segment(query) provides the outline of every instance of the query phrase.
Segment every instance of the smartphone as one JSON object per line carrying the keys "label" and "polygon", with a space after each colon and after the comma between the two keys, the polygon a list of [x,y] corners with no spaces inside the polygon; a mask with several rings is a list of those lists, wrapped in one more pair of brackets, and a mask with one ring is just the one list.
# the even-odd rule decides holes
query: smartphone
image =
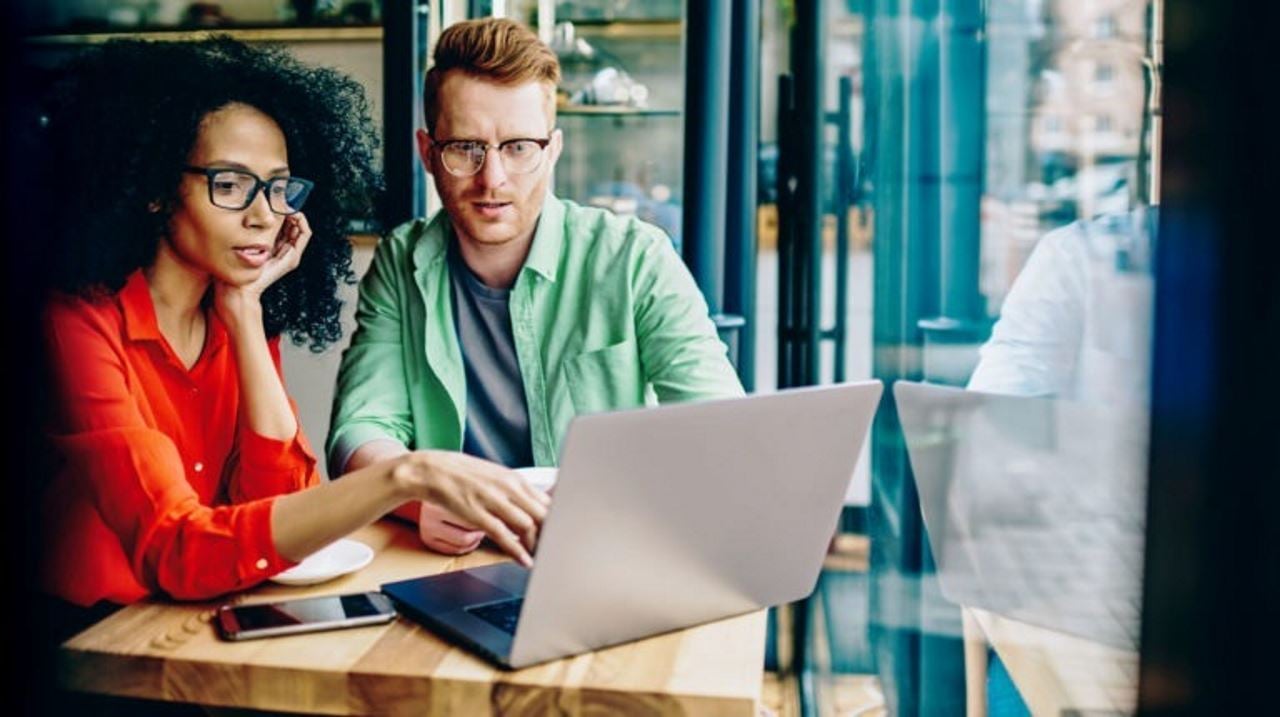
{"label": "smartphone", "polygon": [[241,640],[385,623],[395,618],[396,612],[388,597],[376,591],[353,594],[326,596],[250,605],[224,605],[218,609],[215,622],[222,638],[228,640]]}

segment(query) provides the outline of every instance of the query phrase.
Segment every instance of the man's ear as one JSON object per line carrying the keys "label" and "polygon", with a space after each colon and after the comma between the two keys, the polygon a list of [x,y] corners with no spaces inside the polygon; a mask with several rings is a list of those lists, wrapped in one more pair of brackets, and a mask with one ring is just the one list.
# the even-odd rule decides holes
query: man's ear
{"label": "man's ear", "polygon": [[550,155],[550,163],[553,167],[558,160],[563,148],[563,134],[561,128],[555,128],[551,134],[551,142],[548,148]]}
{"label": "man's ear", "polygon": [[416,131],[415,136],[419,157],[425,169],[428,174],[433,174],[432,165],[430,159],[430,152],[432,147],[433,141],[429,133],[424,129],[421,128]]}

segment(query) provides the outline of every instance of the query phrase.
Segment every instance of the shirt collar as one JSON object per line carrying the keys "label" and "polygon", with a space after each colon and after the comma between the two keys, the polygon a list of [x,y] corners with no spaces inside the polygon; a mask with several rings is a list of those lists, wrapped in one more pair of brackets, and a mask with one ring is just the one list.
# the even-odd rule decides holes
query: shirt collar
{"label": "shirt collar", "polygon": [[564,237],[564,205],[549,191],[544,202],[530,250],[525,262],[524,267],[537,273],[553,283],[556,279]]}
{"label": "shirt collar", "polygon": [[[556,279],[564,239],[564,223],[565,209],[563,203],[548,191],[540,213],[533,240],[524,264],[524,268],[535,272],[553,283]],[[414,249],[415,266],[422,267],[446,258],[451,226],[446,212],[441,211],[429,222],[423,238]]]}
{"label": "shirt collar", "polygon": [[162,340],[163,337],[159,329],[153,302],[145,276],[142,269],[138,269],[129,276],[124,287],[117,294],[124,318],[126,337],[131,340]]}
{"label": "shirt collar", "polygon": [[[118,292],[118,299],[124,318],[125,337],[133,341],[165,341],[158,325],[154,304],[143,269],[138,269],[127,278],[125,286]],[[227,342],[226,329],[215,311],[206,311],[208,319],[207,326],[208,333],[203,354],[210,355]]]}

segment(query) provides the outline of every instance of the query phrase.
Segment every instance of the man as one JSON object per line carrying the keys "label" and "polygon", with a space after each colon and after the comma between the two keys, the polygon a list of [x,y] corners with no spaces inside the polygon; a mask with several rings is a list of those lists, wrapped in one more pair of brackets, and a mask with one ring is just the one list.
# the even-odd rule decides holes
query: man
{"label": "man", "polygon": [[1144,406],[1148,398],[1153,285],[1149,267],[1157,209],[1140,206],[1130,211],[1078,221],[1047,234],[1038,244],[1011,288],[989,341],[981,349],[981,359],[968,384],[969,389],[1018,395],[1051,396],[1096,403]]}
{"label": "man", "polygon": [[[1096,406],[1100,412],[1096,436],[1081,435],[1082,425],[1053,429],[1058,460],[1078,466],[1080,451],[1114,451],[1116,416],[1125,416],[1136,425],[1146,425],[1149,399],[1153,281],[1150,273],[1158,208],[1140,206],[1125,212],[1080,220],[1050,232],[1039,241],[1010,290],[990,339],[980,349],[980,359],[967,388],[986,392],[1030,396],[1048,396]],[[1095,535],[1129,534],[1135,528],[1124,516],[1142,517],[1146,473],[1132,468],[1145,464],[1146,445],[1133,442],[1126,460],[1106,462],[1100,474],[1080,475],[1071,485],[1107,502],[1107,509],[1094,520]],[[987,690],[990,715],[1029,713],[999,656],[990,649]],[[1140,594],[1139,573],[1093,572],[1096,592]],[[1078,514],[1084,501],[1071,501],[1065,515]],[[1035,508],[1059,517],[1051,503],[1043,502]],[[1008,514],[1028,510],[1028,505],[1007,505]],[[1127,499],[1132,510],[1115,508]],[[1018,528],[1028,535],[1025,516]],[[1145,437],[1145,429],[1133,431]]]}
{"label": "man", "polygon": [[[380,244],[361,286],[356,332],[341,364],[328,449],[332,473],[341,474],[414,448],[456,449],[509,467],[554,465],[569,421],[577,414],[642,406],[652,398],[665,402],[742,395],[742,389],[695,284],[663,233],[649,224],[557,199],[547,190],[564,139],[555,124],[556,56],[527,29],[511,20],[487,19],[455,24],[441,33],[424,87],[425,128],[416,134],[421,161],[434,179],[444,211],[397,228]],[[484,535],[432,504],[403,506],[396,514],[418,520],[424,544],[443,553],[461,554],[477,547]]]}

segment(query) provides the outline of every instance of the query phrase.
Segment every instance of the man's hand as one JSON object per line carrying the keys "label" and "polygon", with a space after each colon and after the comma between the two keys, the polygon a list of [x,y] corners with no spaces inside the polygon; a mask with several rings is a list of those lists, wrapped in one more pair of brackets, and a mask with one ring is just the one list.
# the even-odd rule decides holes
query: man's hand
{"label": "man's hand", "polygon": [[[465,534],[472,530],[480,530],[500,548],[526,567],[533,565],[531,554],[536,546],[538,527],[545,516],[550,497],[532,487],[517,473],[500,465],[455,451],[420,450],[393,460],[400,464],[392,474],[404,483],[406,496],[426,501],[444,510],[457,530],[443,545],[452,546],[447,552],[457,554],[473,548]],[[431,539],[440,538],[441,527],[448,527],[443,520],[430,533]]]}
{"label": "man's hand", "polygon": [[484,539],[485,533],[472,526],[467,525],[463,520],[447,510],[427,502],[421,502],[418,521],[419,535],[422,541],[428,548],[441,553],[453,555],[461,555],[475,550]]}

